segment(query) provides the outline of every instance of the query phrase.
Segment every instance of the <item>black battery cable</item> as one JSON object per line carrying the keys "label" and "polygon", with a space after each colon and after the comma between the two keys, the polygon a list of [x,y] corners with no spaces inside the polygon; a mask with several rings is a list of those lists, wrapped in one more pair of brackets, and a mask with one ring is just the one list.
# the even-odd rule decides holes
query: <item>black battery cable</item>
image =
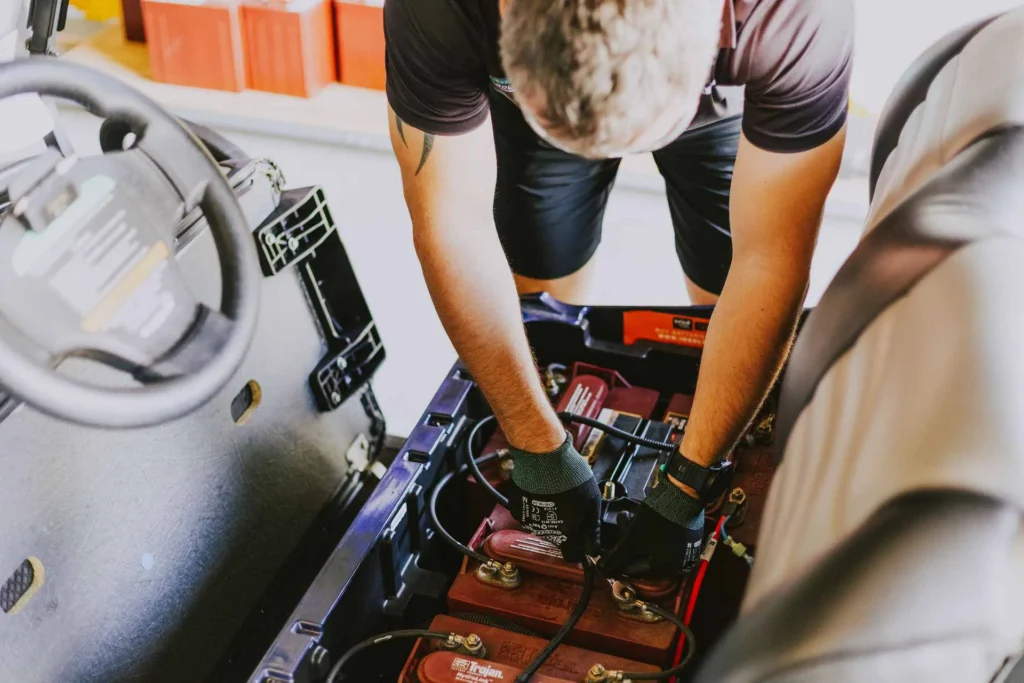
{"label": "black battery cable", "polygon": [[608,435],[630,443],[663,452],[671,452],[676,449],[677,445],[654,440],[639,436],[592,418],[562,411],[556,415],[564,422],[572,422],[587,426],[604,432]]}
{"label": "black battery cable", "polygon": [[584,578],[583,590],[569,617],[523,672],[516,677],[515,683],[529,683],[530,680],[549,658],[576,626],[589,604],[594,588],[596,571],[590,560],[586,557],[583,562]]}
{"label": "black battery cable", "polygon": [[394,631],[371,637],[357,644],[345,652],[332,668],[324,683],[338,683],[343,679],[339,678],[345,666],[358,654],[374,646],[399,639],[418,638],[447,641],[456,634],[419,629],[407,629]]}
{"label": "black battery cable", "polygon": [[684,637],[687,646],[685,655],[677,665],[659,672],[650,673],[646,672],[619,672],[620,680],[634,681],[647,680],[665,680],[680,675],[686,668],[696,652],[696,643],[694,635],[691,630],[677,614],[652,603],[645,603],[646,609],[662,617],[679,628]]}
{"label": "black battery cable", "polygon": [[[482,473],[479,466],[485,460],[477,458],[478,449],[482,447],[476,445],[478,435],[484,427],[495,421],[495,415],[490,415],[477,421],[469,432],[465,442],[467,453],[466,459],[473,476],[495,501],[507,509],[509,504],[508,499],[495,488]],[[564,422],[573,422],[593,428],[626,442],[664,452],[673,452],[677,445],[652,440],[633,434],[591,418],[567,412],[559,412],[558,417]]]}
{"label": "black battery cable", "polygon": [[[484,462],[484,458],[477,459],[478,448],[476,444],[478,434],[485,426],[495,422],[496,417],[492,414],[477,421],[468,434],[465,441],[467,463],[477,482],[503,507],[507,509],[509,505],[508,499],[495,488],[482,473],[479,464]],[[501,454],[501,450],[492,455],[497,456]],[[489,455],[484,457],[488,459]]]}
{"label": "black battery cable", "polygon": [[[438,501],[442,492],[455,477],[467,475],[471,468],[469,464],[463,464],[458,470],[454,470],[444,475],[434,487],[429,497],[428,508],[431,522],[435,529],[445,542],[461,553],[475,560],[485,564],[492,562],[490,558],[460,542],[446,530],[440,522],[437,510]],[[480,459],[480,464],[485,464],[498,458],[498,453],[494,453]]]}

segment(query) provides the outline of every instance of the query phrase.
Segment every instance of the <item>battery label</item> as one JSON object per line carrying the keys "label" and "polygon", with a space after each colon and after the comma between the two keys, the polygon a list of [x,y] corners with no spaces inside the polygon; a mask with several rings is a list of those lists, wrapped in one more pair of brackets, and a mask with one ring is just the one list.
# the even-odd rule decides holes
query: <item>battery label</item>
{"label": "battery label", "polygon": [[475,661],[461,658],[455,658],[452,663],[451,670],[455,675],[455,680],[470,683],[488,683],[491,681],[499,681],[504,680],[504,672],[484,662]]}
{"label": "battery label", "polygon": [[[605,432],[595,429],[590,432],[586,441],[583,446],[579,451],[582,456],[587,460],[589,464],[593,465],[598,451],[605,436]],[[613,425],[618,417],[623,416],[633,417],[639,420],[643,417],[632,413],[603,408],[596,419],[602,423],[610,426]]]}
{"label": "battery label", "polygon": [[678,413],[670,412],[665,415],[664,422],[669,423],[676,431],[683,431],[688,423],[689,415],[680,414]]}
{"label": "battery label", "polygon": [[630,345],[642,340],[672,344],[691,348],[702,349],[706,338],[709,320],[705,319],[651,311],[625,311],[623,315],[623,344]]}
{"label": "battery label", "polygon": [[70,185],[52,194],[43,210],[50,221],[43,232],[27,231],[15,250],[12,263],[17,276],[38,278],[79,317],[81,330],[91,334],[115,329],[147,340],[174,314],[177,303],[174,293],[166,281],[172,258],[171,249],[165,241],[150,242],[133,223],[134,217],[128,210],[113,203],[116,186],[112,178],[100,174],[83,182],[77,194]]}

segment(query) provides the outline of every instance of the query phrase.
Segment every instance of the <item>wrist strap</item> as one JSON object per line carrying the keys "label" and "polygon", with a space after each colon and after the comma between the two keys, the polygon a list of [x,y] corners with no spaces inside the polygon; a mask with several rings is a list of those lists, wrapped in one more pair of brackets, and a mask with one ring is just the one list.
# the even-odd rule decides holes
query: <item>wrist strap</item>
{"label": "wrist strap", "polygon": [[696,491],[701,501],[706,504],[718,498],[731,482],[732,467],[731,461],[724,461],[710,467],[705,467],[688,459],[682,452],[676,450],[662,468],[662,472]]}

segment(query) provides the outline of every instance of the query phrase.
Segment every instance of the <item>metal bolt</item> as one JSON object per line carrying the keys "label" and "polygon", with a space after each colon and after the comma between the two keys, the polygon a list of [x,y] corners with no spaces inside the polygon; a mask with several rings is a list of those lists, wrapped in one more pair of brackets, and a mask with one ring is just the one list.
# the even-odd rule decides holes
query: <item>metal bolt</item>
{"label": "metal bolt", "polygon": [[341,396],[339,392],[335,391],[336,392],[332,392],[331,397],[332,402],[336,404],[341,402]]}
{"label": "metal bolt", "polygon": [[501,461],[501,465],[500,466],[502,471],[507,474],[511,473],[514,469],[514,461],[510,459],[506,459]]}
{"label": "metal bolt", "polygon": [[597,662],[589,671],[586,679],[586,683],[602,683],[607,680],[607,672],[604,666]]}
{"label": "metal bolt", "polygon": [[511,562],[506,562],[501,568],[501,572],[502,576],[507,577],[513,577],[516,573],[516,568]]}
{"label": "metal bolt", "polygon": [[481,657],[487,655],[482,640],[478,635],[472,633],[465,637],[465,649],[470,655]]}

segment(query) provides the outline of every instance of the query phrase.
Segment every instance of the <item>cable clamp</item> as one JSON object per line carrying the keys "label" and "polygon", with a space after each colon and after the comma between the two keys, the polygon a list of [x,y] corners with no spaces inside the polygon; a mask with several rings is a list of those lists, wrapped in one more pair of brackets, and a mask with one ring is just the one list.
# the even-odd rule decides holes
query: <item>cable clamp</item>
{"label": "cable clamp", "polygon": [[629,683],[629,681],[623,677],[624,671],[607,670],[602,664],[596,663],[588,672],[588,674],[583,683]]}
{"label": "cable clamp", "polygon": [[638,599],[636,589],[621,581],[611,581],[611,589],[614,602],[624,617],[646,623],[656,623],[662,621],[663,617],[652,611],[645,602]]}
{"label": "cable clamp", "polygon": [[733,554],[745,560],[751,567],[755,559],[751,555],[747,553],[747,547],[743,544],[733,540],[732,538],[726,538],[724,542],[731,550]]}

